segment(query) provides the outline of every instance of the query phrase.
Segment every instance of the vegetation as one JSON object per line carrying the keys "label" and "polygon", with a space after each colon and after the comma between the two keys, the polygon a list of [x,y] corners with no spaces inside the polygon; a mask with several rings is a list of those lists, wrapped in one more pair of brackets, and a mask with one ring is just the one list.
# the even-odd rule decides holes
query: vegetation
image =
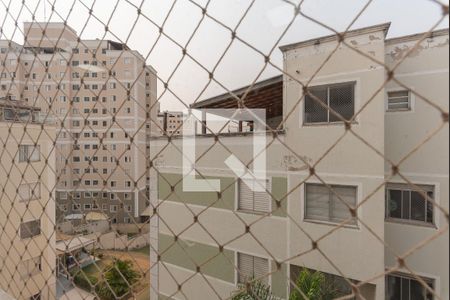
{"label": "vegetation", "polygon": [[293,289],[289,299],[292,300],[328,300],[336,298],[337,294],[336,290],[333,283],[329,281],[323,273],[319,272],[313,272],[305,268],[300,272],[296,282],[296,288]]}
{"label": "vegetation", "polygon": [[121,298],[126,295],[130,293],[132,285],[139,280],[139,275],[133,268],[132,261],[127,261],[117,260],[108,267],[104,277],[105,281],[101,282],[98,286],[96,290],[97,294],[101,299],[108,300],[112,299]]}
{"label": "vegetation", "polygon": [[74,277],[74,283],[79,287],[89,292],[93,292],[98,282],[98,279],[94,276],[87,274],[83,272],[78,272]]}
{"label": "vegetation", "polygon": [[232,298],[232,300],[273,300],[277,299],[272,295],[270,287],[266,285],[260,281],[252,281],[247,284],[241,286],[239,292],[238,290]]}

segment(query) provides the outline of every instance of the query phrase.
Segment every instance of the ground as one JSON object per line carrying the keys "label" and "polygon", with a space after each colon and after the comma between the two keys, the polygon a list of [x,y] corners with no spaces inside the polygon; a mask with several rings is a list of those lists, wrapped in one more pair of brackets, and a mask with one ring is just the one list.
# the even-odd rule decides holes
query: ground
{"label": "ground", "polygon": [[121,251],[103,250],[96,253],[98,255],[103,253],[103,258],[94,265],[91,265],[83,269],[84,273],[94,276],[99,277],[101,273],[100,270],[104,270],[113,260],[114,258],[122,260],[128,260],[132,262],[135,270],[141,274],[142,278],[140,282],[136,284],[134,290],[137,295],[135,299],[142,300],[148,300],[150,296],[149,297],[150,287],[149,285],[150,281],[150,271],[149,247],[144,247],[144,248],[131,251],[127,252]]}

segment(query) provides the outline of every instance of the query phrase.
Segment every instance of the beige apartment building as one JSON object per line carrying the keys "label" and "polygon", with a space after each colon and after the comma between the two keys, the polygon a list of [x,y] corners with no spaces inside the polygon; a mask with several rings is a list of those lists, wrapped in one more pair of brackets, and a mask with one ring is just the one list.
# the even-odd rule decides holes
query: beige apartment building
{"label": "beige apartment building", "polygon": [[159,135],[178,135],[182,134],[183,129],[182,127],[184,115],[183,112],[165,111],[164,112],[160,112],[158,115]]}
{"label": "beige apartment building", "polygon": [[106,213],[113,223],[132,223],[148,205],[147,187],[149,178],[146,160],[148,152],[147,138],[156,126],[149,120],[156,120],[159,108],[156,102],[156,71],[146,64],[142,55],[123,44],[107,40],[82,40],[73,29],[62,23],[24,23],[23,31],[26,38],[23,45],[4,40],[0,41],[2,67],[1,78],[0,97],[8,97],[12,100],[21,99],[30,104],[41,108],[41,114],[54,120],[58,125],[58,129],[55,147],[57,183],[56,189],[58,222],[64,221],[64,216],[71,215],[71,218],[81,217],[92,211]]}
{"label": "beige apartment building", "polygon": [[56,299],[56,287],[55,266],[56,262],[55,245],[55,198],[54,187],[56,183],[55,168],[55,153],[52,149],[56,134],[54,125],[48,125],[39,119],[39,109],[31,107],[23,101],[11,101],[7,99],[0,98],[0,212],[0,299],[34,300],[43,299]]}
{"label": "beige apartment building", "polygon": [[[448,213],[448,165],[449,139],[448,122],[437,107],[448,112],[449,86],[448,30],[435,31],[423,40],[421,34],[391,39],[386,39],[390,23],[349,31],[345,36],[346,44],[339,44],[335,35],[280,47],[284,57],[284,75],[258,82],[245,100],[248,108],[265,109],[267,122],[273,130],[255,128],[253,133],[219,134],[221,145],[217,143],[216,136],[204,130],[195,137],[195,145],[197,177],[219,180],[219,192],[195,192],[183,189],[183,139],[171,138],[172,147],[167,147],[167,137],[153,138],[151,150],[158,173],[158,186],[154,187],[152,203],[159,213],[151,218],[152,261],[159,261],[152,269],[153,299],[226,299],[248,279],[257,278],[270,285],[275,296],[287,299],[301,267],[321,271],[337,282],[342,296],[353,293],[348,281],[359,285],[359,291],[364,299],[449,299],[448,230],[443,234],[438,233],[448,227],[448,220],[435,203]],[[265,185],[266,192],[253,191],[225,163],[231,153],[245,164],[253,161],[254,136],[266,136],[266,157],[267,181],[252,183]],[[226,94],[195,104],[191,109],[238,108],[236,99]],[[299,83],[310,81],[309,91],[348,121],[357,115],[352,123],[347,125],[308,95]],[[385,66],[392,67],[401,62],[394,73],[398,82],[391,81],[386,85],[387,76]],[[401,265],[397,258],[416,247]],[[384,158],[400,165],[398,174]],[[426,137],[444,124],[431,140]],[[243,95],[247,88],[234,91],[234,95]],[[408,157],[410,152],[423,143],[421,147]],[[422,279],[420,283],[411,271]]]}

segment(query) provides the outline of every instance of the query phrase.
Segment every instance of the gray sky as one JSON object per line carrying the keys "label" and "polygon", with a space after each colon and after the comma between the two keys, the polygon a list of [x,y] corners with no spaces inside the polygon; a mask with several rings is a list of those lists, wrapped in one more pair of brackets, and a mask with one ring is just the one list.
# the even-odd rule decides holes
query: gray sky
{"label": "gray sky", "polygon": [[[221,59],[214,73],[216,80],[230,90],[250,84],[255,80],[265,65],[263,57],[252,49],[236,40],[226,52],[231,39],[230,31],[208,17],[204,18],[194,37],[189,39],[202,18],[202,11],[198,6],[204,7],[209,1],[208,14],[227,26],[234,29],[249,6],[254,1],[254,4],[237,29],[238,36],[263,53],[268,54],[275,47],[270,59],[281,68],[282,58],[278,46],[333,33],[325,28],[299,15],[278,44],[278,41],[294,16],[292,6],[281,0],[104,0],[45,0],[51,3],[56,2],[55,10],[60,16],[51,12],[49,3],[46,8],[47,21],[62,21],[61,16],[85,39],[103,38],[104,28],[94,17],[89,18],[88,10],[82,5],[93,6],[93,15],[104,22],[108,22],[115,7],[117,7],[111,19],[110,30],[119,38],[148,58],[148,62],[158,71],[158,75],[166,82],[170,77],[169,86],[185,103],[191,103],[199,97],[204,99],[227,91],[215,83],[210,84],[202,94],[209,81],[209,75],[199,64],[208,70],[213,70]],[[441,17],[441,7],[431,0],[374,0],[352,28],[357,28],[392,21],[389,37],[410,34],[429,30]],[[364,0],[305,0],[302,7],[304,13],[342,32],[368,2]],[[15,27],[13,19],[9,15],[5,20],[6,8],[10,2],[10,12],[22,27],[22,21],[31,21],[31,13],[25,8],[21,9],[21,0],[0,0],[0,20],[3,31],[2,39],[12,39],[21,43],[24,39],[17,30],[13,36]],[[187,46],[187,51],[197,62],[187,57],[182,60],[182,52],[179,46],[163,36],[158,41],[159,29],[152,22],[161,27],[173,5],[172,11],[165,22],[164,32],[180,45]],[[172,95],[166,93],[161,98],[161,108],[172,110],[182,109],[183,105]],[[40,21],[44,20],[44,0],[25,0],[30,10],[37,9],[36,18]],[[259,79],[277,75],[279,71],[272,67],[267,67]],[[147,18],[141,16],[133,30],[131,30],[137,16],[136,9],[131,5],[142,6],[141,11]],[[448,18],[440,24],[438,28],[448,27]],[[164,91],[163,86],[159,84],[159,95]],[[107,38],[115,39],[110,34]],[[179,63],[178,69],[172,74]],[[298,3],[300,0],[290,1]]]}

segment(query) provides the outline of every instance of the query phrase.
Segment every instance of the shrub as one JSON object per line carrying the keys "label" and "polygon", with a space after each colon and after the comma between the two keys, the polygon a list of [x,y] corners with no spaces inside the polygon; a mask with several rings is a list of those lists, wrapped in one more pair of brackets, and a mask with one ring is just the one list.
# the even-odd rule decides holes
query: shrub
{"label": "shrub", "polygon": [[234,296],[232,296],[232,300],[273,300],[277,299],[272,295],[270,287],[266,285],[260,281],[253,281],[255,282],[250,282],[246,285],[241,285],[240,290],[236,292]]}
{"label": "shrub", "polygon": [[324,274],[320,272],[313,272],[305,268],[300,272],[300,273],[296,281],[296,288],[294,288],[290,296],[289,300],[328,300],[336,298],[336,292],[331,282],[329,282]]}
{"label": "shrub", "polygon": [[106,282],[101,282],[98,286],[96,290],[97,293],[100,298],[106,300],[112,299],[116,299],[116,297],[123,297],[131,291],[131,286],[139,280],[139,274],[134,270],[130,261],[117,260],[113,263],[106,269],[108,270],[105,274],[105,278]]}
{"label": "shrub", "polygon": [[74,283],[79,287],[89,292],[92,292],[97,284],[98,283],[98,279],[95,277],[91,275],[88,275],[82,272],[80,272],[76,274],[74,278]]}

